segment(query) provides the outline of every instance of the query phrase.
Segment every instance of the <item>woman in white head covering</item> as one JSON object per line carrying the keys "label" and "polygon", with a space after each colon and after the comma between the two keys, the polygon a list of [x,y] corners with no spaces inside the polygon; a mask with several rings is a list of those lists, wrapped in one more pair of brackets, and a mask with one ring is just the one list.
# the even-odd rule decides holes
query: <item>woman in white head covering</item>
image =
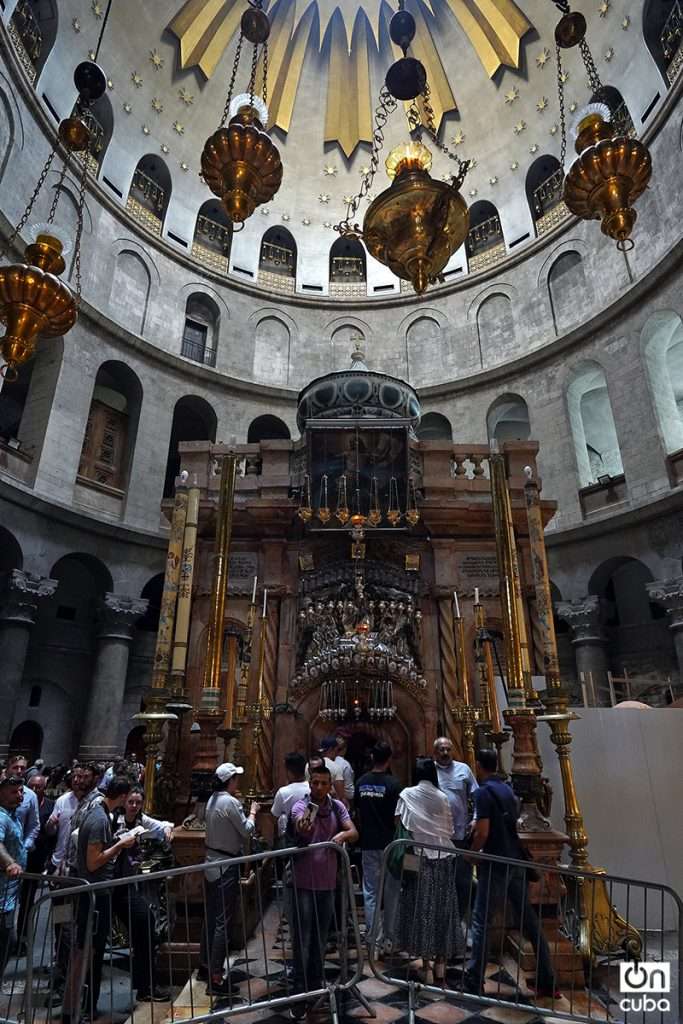
{"label": "woman in white head covering", "polygon": [[415,841],[429,845],[429,849],[415,847],[416,857],[404,857],[401,873],[401,893],[397,917],[395,946],[409,953],[412,958],[423,957],[423,979],[429,982],[429,972],[433,960],[435,981],[444,982],[446,961],[464,953],[464,939],[459,911],[455,878],[456,868],[455,847],[452,840],[452,817],[447,797],[439,788],[436,766],[432,758],[417,758],[414,777],[415,784],[402,791],[396,809],[397,819]]}

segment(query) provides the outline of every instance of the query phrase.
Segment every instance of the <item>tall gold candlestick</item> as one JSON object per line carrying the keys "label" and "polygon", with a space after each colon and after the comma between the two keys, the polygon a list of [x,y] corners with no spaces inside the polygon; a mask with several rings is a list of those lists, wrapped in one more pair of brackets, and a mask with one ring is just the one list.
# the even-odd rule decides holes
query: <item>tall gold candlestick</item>
{"label": "tall gold candlestick", "polygon": [[229,579],[228,572],[237,463],[237,455],[231,451],[222,460],[214,555],[214,561],[207,642],[207,655],[205,663],[201,704],[203,711],[217,714],[219,710],[225,605]]}

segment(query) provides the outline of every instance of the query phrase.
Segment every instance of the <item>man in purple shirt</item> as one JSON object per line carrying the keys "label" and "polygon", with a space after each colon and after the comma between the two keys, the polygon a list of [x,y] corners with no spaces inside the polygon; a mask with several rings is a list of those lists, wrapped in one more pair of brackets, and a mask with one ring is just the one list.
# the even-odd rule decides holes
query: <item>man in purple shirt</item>
{"label": "man in purple shirt", "polygon": [[[300,800],[292,807],[291,818],[299,844],[309,847],[306,853],[293,858],[292,922],[294,961],[294,973],[293,984],[295,992],[312,991],[323,988],[323,962],[330,926],[333,918],[337,880],[338,857],[332,849],[315,845],[331,841],[338,844],[357,841],[358,834],[343,803],[331,797],[331,773],[323,763],[310,762],[310,798]],[[307,1008],[304,1002],[293,1005],[292,1015],[301,1018],[305,1016]]]}

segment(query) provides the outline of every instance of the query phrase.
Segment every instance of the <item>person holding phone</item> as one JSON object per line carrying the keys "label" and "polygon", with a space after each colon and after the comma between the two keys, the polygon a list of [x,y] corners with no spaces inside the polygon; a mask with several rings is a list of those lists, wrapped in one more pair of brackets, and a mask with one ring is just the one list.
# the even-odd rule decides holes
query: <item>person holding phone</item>
{"label": "person holding phone", "polygon": [[[343,802],[331,796],[332,782],[330,770],[322,761],[311,760],[309,767],[310,797],[299,800],[293,807],[291,813],[292,824],[299,844],[308,847],[307,853],[293,858],[291,916],[294,967],[293,992],[311,991],[323,987],[323,970],[324,954],[334,913],[339,857],[328,847],[316,848],[318,844],[331,841],[340,845],[358,840],[358,833]],[[292,1016],[303,1018],[308,1010],[304,1002],[292,1006]]]}

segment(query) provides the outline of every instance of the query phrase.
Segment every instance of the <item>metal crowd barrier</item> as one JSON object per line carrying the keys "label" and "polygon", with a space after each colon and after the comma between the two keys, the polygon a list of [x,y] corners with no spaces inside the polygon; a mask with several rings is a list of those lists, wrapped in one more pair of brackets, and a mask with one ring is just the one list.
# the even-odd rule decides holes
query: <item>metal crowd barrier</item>
{"label": "metal crowd barrier", "polygon": [[[414,1024],[421,999],[437,996],[473,1013],[491,1006],[532,1013],[537,1017],[586,1022],[608,1021],[671,1024],[683,1021],[683,902],[670,887],[593,871],[545,865],[458,850],[447,856],[442,848],[404,839],[395,841],[384,851],[375,917],[368,941],[368,960],[373,973],[382,982],[406,991],[410,1024]],[[540,923],[546,948],[536,935]],[[547,955],[552,965],[549,980]]]}
{"label": "metal crowd barrier", "polygon": [[[104,1015],[128,1016],[132,1024],[144,1014],[145,1024],[221,1020],[264,1009],[300,1012],[321,1007],[336,1024],[345,1004],[354,998],[366,1003],[356,986],[362,975],[363,964],[349,859],[345,849],[331,842],[314,846],[281,850],[94,883],[32,876],[40,886],[27,918],[26,956],[11,956],[5,975],[15,980],[9,1000],[2,995],[0,1020],[30,1024]],[[336,886],[332,892],[311,890],[317,879],[310,875],[311,860],[331,851],[337,868],[325,881]],[[156,1002],[140,999],[146,988],[161,997]],[[213,983],[198,969],[213,963]],[[216,986],[218,975],[225,974],[223,985]],[[167,999],[157,990],[168,986]]]}

